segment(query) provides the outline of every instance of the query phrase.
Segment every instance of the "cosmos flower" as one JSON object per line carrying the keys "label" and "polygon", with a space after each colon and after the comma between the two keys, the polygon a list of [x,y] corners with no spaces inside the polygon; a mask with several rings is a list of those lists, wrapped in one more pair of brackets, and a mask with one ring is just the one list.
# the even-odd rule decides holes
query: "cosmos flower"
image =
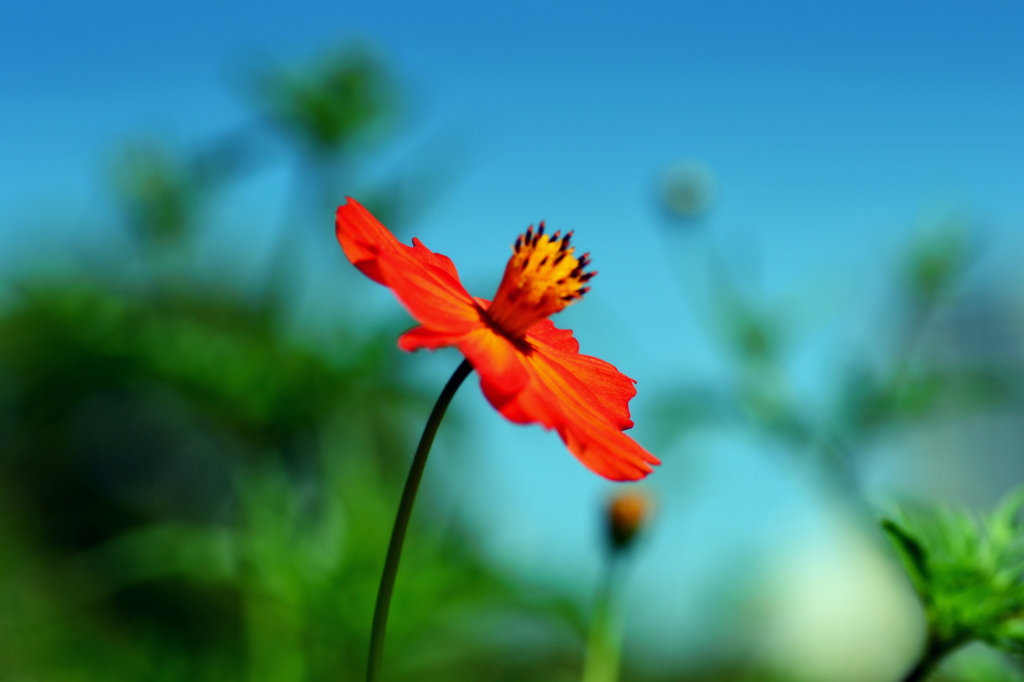
{"label": "cosmos flower", "polygon": [[456,346],[479,373],[482,390],[489,402],[510,421],[523,424],[534,423],[556,430],[572,454],[593,471],[611,480],[635,480],[645,477],[659,461],[622,431],[633,426],[627,404],[635,394],[634,382],[605,361],[579,353],[579,345],[570,330],[557,329],[548,318],[581,298],[590,288],[585,284],[597,273],[585,271],[589,256],[576,257],[570,242],[573,233],[546,235],[543,224],[518,236],[493,302],[471,296],[463,287],[451,259],[429,250],[415,237],[411,247],[402,243],[351,197],[336,213],[336,235],[348,259],[369,278],[390,288],[420,325],[401,336],[398,345],[405,351]]}

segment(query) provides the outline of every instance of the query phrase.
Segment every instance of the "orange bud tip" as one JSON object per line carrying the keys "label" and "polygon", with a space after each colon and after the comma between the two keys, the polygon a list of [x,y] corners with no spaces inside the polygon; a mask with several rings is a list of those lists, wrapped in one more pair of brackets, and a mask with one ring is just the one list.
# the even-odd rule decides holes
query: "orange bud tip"
{"label": "orange bud tip", "polygon": [[621,551],[630,547],[638,533],[649,520],[653,510],[653,506],[650,496],[638,489],[634,488],[616,495],[609,501],[606,513],[607,532],[610,545],[616,551]]}

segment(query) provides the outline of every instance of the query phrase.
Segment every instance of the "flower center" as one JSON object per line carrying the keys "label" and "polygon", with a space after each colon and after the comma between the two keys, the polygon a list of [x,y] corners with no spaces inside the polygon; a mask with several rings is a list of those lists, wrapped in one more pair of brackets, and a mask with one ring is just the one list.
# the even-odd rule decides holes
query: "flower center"
{"label": "flower center", "polygon": [[589,263],[589,253],[577,259],[573,254],[575,248],[570,246],[571,232],[560,238],[560,231],[550,236],[544,234],[544,223],[541,222],[535,234],[531,225],[524,234],[519,236],[513,246],[514,253],[508,262],[501,282],[487,313],[491,323],[507,336],[519,337],[536,323],[563,309],[583,296],[590,288],[584,284],[598,273],[582,271]]}

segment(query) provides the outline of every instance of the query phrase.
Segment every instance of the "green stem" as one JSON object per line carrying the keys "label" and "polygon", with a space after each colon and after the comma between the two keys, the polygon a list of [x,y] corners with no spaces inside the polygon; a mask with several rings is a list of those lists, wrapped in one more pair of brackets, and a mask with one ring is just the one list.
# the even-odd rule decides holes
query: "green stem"
{"label": "green stem", "polygon": [[373,682],[378,679],[383,656],[383,648],[389,608],[405,535],[418,489],[431,447],[444,414],[458,388],[473,369],[468,360],[463,360],[442,391],[425,425],[403,490],[389,544],[376,602],[372,625],[366,681]]}
{"label": "green stem", "polygon": [[947,654],[958,648],[965,640],[943,643],[930,639],[920,659],[913,669],[903,678],[902,682],[924,682]]}
{"label": "green stem", "polygon": [[924,656],[910,672],[903,678],[903,682],[924,682],[935,667],[939,659],[929,656]]}
{"label": "green stem", "polygon": [[588,638],[586,657],[583,674],[582,682],[618,682],[621,646],[615,610],[614,597],[620,550],[612,549],[607,558],[595,598],[591,626]]}

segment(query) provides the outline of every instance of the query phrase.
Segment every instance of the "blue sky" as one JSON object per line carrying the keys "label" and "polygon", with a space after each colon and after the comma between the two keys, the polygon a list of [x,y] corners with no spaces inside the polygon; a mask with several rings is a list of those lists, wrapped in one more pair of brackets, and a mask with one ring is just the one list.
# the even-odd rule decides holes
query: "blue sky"
{"label": "blue sky", "polygon": [[[681,379],[715,377],[722,367],[679,287],[693,281],[684,235],[666,240],[653,194],[661,171],[682,158],[706,163],[718,181],[718,202],[708,222],[748,285],[786,312],[798,329],[820,327],[792,364],[811,397],[846,352],[867,341],[897,258],[926,220],[957,208],[982,216],[997,261],[1022,246],[1024,231],[1024,4],[1008,0],[976,2],[649,2],[640,4],[580,2],[173,2],[18,3],[4,9],[0,32],[0,263],[62,243],[97,200],[96,174],[124,134],[152,131],[182,140],[201,139],[246,119],[235,82],[254,53],[300,61],[350,39],[364,40],[385,56],[409,94],[407,141],[454,138],[453,164],[466,167],[415,228],[427,246],[452,256],[474,293],[491,293],[514,235],[543,217],[553,229],[573,229],[601,273],[587,302],[563,314],[589,353],[605,357],[640,382],[634,411],[638,439],[653,438],[642,422],[652,396]],[[434,476],[457,475],[466,493],[452,507],[487,527],[495,555],[507,561],[546,566],[554,576],[591,576],[597,544],[592,512],[610,489],[570,459],[554,435],[505,424],[471,388],[457,398],[474,417],[482,455],[463,469],[441,453]],[[738,437],[697,443],[683,453],[665,452],[665,465],[651,481],[663,498],[663,521],[639,570],[653,580],[702,574],[730,561],[744,544],[763,542],[818,523],[800,477]],[[271,177],[225,228],[232,235],[269,230],[278,211],[283,192]],[[62,217],[63,228],[40,234],[32,218],[40,208]],[[448,353],[423,361],[441,376],[456,360]],[[390,306],[386,294],[373,292],[368,300]],[[326,268],[345,265],[335,253]]]}

